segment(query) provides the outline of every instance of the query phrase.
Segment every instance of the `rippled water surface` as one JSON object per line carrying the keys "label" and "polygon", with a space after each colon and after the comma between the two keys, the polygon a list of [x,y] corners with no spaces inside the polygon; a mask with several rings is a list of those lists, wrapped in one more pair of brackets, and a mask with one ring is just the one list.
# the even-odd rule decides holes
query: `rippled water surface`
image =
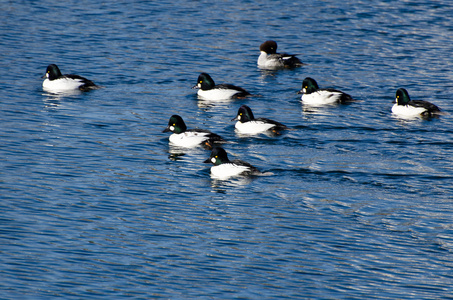
{"label": "rippled water surface", "polygon": [[[2,1],[1,7],[0,72],[1,78],[0,127],[0,293],[2,299],[114,299],[118,298],[223,299],[416,299],[453,298],[453,196],[453,107],[452,102],[453,4],[449,1],[275,1],[109,1]],[[214,131],[230,142],[224,146],[231,157],[244,160],[275,175],[219,181],[210,178],[209,165],[203,163],[210,153],[202,148],[182,151],[168,146],[168,133],[162,133],[172,113],[181,115],[190,128],[200,127]],[[104,88],[80,94],[54,95],[42,91],[42,76],[49,63],[56,63],[64,73],[81,74]],[[238,137],[231,121],[241,104],[248,104],[257,116],[278,120],[292,129],[279,136]],[[321,87],[339,88],[359,100],[349,105],[316,108],[304,106],[296,93],[307,75],[316,79]],[[192,88],[200,72],[208,72],[217,83],[232,83],[248,89],[255,97],[218,103],[200,102]],[[398,87],[405,87],[413,98],[432,101],[446,113],[439,118],[403,120],[391,115],[392,100]],[[260,44],[267,39],[277,40],[279,50],[297,54],[306,65],[296,70],[260,71],[256,65]]]}

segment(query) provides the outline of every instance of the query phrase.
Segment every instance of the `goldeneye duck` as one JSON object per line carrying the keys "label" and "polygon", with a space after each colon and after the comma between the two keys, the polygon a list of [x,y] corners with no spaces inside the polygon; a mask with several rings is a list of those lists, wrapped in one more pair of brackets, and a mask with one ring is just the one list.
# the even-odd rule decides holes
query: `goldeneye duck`
{"label": "goldeneye duck", "polygon": [[286,126],[276,121],[271,120],[266,118],[255,118],[251,109],[251,108],[246,105],[242,105],[238,110],[237,116],[231,120],[237,120],[235,127],[240,133],[249,134],[256,134],[266,132],[271,132],[277,134],[281,131],[288,128]]}
{"label": "goldeneye duck", "polygon": [[304,104],[315,105],[319,105],[339,103],[344,104],[353,101],[353,98],[348,94],[338,90],[329,88],[327,89],[320,89],[316,81],[313,78],[307,77],[303,80],[302,89],[297,94],[302,94],[301,99]]}
{"label": "goldeneye duck", "polygon": [[79,89],[77,90],[85,91],[98,88],[98,87],[94,82],[83,77],[78,75],[70,74],[63,75],[57,65],[53,64],[49,64],[47,68],[44,76],[45,80],[43,82],[43,88],[48,91],[57,91],[74,90]]}
{"label": "goldeneye duck", "polygon": [[172,115],[169,120],[168,125],[162,132],[173,132],[169,138],[170,143],[176,146],[188,148],[199,146],[201,145],[206,146],[210,148],[214,142],[223,142],[224,140],[218,135],[207,130],[199,129],[187,129],[186,125],[182,118],[178,115]]}
{"label": "goldeneye duck", "polygon": [[212,163],[213,165],[211,168],[211,175],[216,178],[225,179],[233,176],[244,175],[257,175],[262,174],[257,168],[246,162],[239,160],[234,160],[230,161],[226,152],[223,148],[219,147],[214,147],[208,159],[203,162],[206,163]]}
{"label": "goldeneye duck", "polygon": [[260,45],[260,55],[257,62],[259,68],[266,69],[292,68],[299,67],[304,64],[294,55],[283,53],[277,53],[277,43],[272,40],[268,40]]}
{"label": "goldeneye duck", "polygon": [[201,73],[198,78],[197,84],[192,88],[199,89],[197,93],[201,98],[208,100],[224,100],[234,98],[240,98],[252,95],[249,92],[242,88],[231,84],[220,84],[216,85],[214,81],[209,74],[205,73]]}
{"label": "goldeneye duck", "polygon": [[441,110],[435,105],[427,101],[421,100],[411,100],[408,93],[406,89],[400,87],[396,92],[396,96],[395,103],[392,108],[392,112],[396,115],[403,117],[407,117],[426,116],[428,117],[441,112]]}

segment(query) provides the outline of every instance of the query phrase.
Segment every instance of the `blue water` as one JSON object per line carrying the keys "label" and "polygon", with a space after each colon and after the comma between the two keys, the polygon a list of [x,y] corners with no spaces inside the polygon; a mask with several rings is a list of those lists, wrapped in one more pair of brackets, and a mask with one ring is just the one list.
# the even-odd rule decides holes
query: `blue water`
{"label": "blue water", "polygon": [[[0,89],[2,93],[0,104],[0,294],[2,299],[147,299],[151,298],[180,299],[453,299],[453,75],[452,71],[453,5],[452,1],[295,1],[119,1],[68,1],[3,1],[0,5]],[[190,128],[200,127],[214,131],[231,142],[224,146],[231,157],[245,160],[273,176],[216,181],[210,178],[209,165],[202,163],[210,154],[202,148],[180,152],[168,146],[168,133],[162,133],[172,113],[181,115]],[[43,91],[41,77],[49,63],[56,63],[64,73],[75,73],[93,80],[104,88],[81,94],[54,96]],[[293,129],[276,138],[263,135],[251,138],[236,136],[232,120],[241,104],[248,104],[257,116],[278,120]],[[219,103],[199,102],[192,88],[200,72],[208,72],[217,83],[231,83],[244,87],[258,97]],[[296,93],[307,75],[316,79],[321,87],[339,88],[359,100],[351,105],[311,108],[304,106]],[[405,87],[413,98],[435,102],[446,114],[432,120],[401,120],[391,115],[392,102],[398,87]],[[268,39],[277,40],[279,50],[297,54],[307,65],[300,69],[271,72],[260,71],[256,66],[260,43]]]}

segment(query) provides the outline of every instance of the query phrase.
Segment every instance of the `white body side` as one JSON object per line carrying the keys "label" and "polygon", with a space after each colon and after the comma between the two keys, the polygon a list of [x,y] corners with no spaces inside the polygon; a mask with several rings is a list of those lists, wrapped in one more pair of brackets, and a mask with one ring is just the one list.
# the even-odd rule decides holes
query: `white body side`
{"label": "white body side", "polygon": [[189,148],[198,146],[203,142],[209,139],[208,138],[207,135],[210,133],[196,132],[192,132],[188,131],[190,132],[185,132],[178,134],[174,133],[170,135],[169,140],[173,145],[181,147]]}
{"label": "white body side", "polygon": [[48,91],[59,91],[72,90],[77,89],[85,83],[83,81],[79,79],[63,78],[52,80],[52,81],[47,78],[43,81],[43,89],[47,90]]}
{"label": "white body side", "polygon": [[236,121],[235,128],[236,128],[238,132],[246,134],[256,134],[264,132],[276,126],[275,124],[271,124],[260,121],[250,121],[242,123],[238,121],[237,123]]}
{"label": "white body side", "polygon": [[224,179],[234,176],[237,176],[241,174],[246,171],[250,171],[250,168],[246,166],[242,166],[231,163],[225,163],[220,165],[211,167],[211,175],[213,178]]}
{"label": "white body side", "polygon": [[416,107],[409,105],[402,105],[394,104],[392,108],[392,112],[396,115],[403,117],[415,117],[419,116],[426,111],[426,108],[420,107]]}
{"label": "white body side", "polygon": [[268,55],[266,52],[262,51],[261,51],[257,62],[258,66],[259,67],[265,69],[270,69],[284,67],[284,64],[276,57],[272,58],[272,55]]}
{"label": "white body side", "polygon": [[341,97],[341,93],[339,92],[334,92],[322,90],[321,90],[308,94],[302,94],[301,99],[304,104],[313,105],[322,105],[329,104],[338,103]]}
{"label": "white body side", "polygon": [[235,94],[239,93],[239,91],[231,89],[219,89],[203,90],[199,89],[197,93],[199,97],[200,97],[207,100],[224,100],[231,99]]}

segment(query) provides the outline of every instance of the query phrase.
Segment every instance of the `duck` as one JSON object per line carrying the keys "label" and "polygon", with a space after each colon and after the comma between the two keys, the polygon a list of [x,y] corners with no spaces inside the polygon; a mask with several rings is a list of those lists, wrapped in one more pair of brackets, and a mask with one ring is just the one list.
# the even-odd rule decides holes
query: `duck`
{"label": "duck", "polygon": [[60,70],[56,64],[51,64],[47,67],[45,75],[41,78],[45,78],[42,85],[44,90],[49,91],[58,91],[77,90],[86,91],[98,88],[98,87],[94,82],[83,77],[78,75],[70,74],[62,75]]}
{"label": "duck", "polygon": [[279,134],[280,131],[287,129],[286,126],[276,121],[265,118],[255,118],[252,111],[250,107],[246,105],[242,105],[238,110],[237,115],[232,121],[237,120],[235,126],[236,130],[240,133],[247,134],[256,134],[260,133],[269,132]]}
{"label": "duck", "polygon": [[306,77],[303,81],[302,85],[302,89],[297,93],[302,95],[301,100],[304,104],[313,105],[320,105],[333,104],[337,103],[344,104],[349,102],[354,101],[350,95],[339,90],[329,88],[327,89],[320,89],[317,83],[314,79],[310,77]]}
{"label": "duck", "polygon": [[435,114],[439,114],[441,111],[439,107],[427,101],[421,100],[411,100],[407,90],[403,88],[399,88],[396,92],[396,96],[395,103],[392,107],[392,111],[395,115],[403,117],[409,117],[424,116],[429,117]]}
{"label": "duck", "polygon": [[272,40],[268,40],[260,45],[260,55],[257,62],[258,67],[262,69],[271,69],[294,68],[299,67],[303,65],[299,58],[298,59],[295,55],[291,55],[286,53],[277,53],[277,43]]}
{"label": "duck", "polygon": [[214,165],[210,168],[211,176],[217,178],[222,179],[226,179],[230,177],[244,175],[258,175],[262,174],[257,168],[246,162],[239,160],[234,160],[230,161],[228,157],[227,152],[221,147],[215,146],[212,150],[209,158],[204,161],[204,163],[210,163]]}
{"label": "duck", "polygon": [[220,84],[216,85],[214,81],[210,75],[206,73],[201,73],[198,77],[197,84],[191,88],[195,89],[199,89],[197,93],[199,97],[208,100],[225,100],[233,98],[243,98],[251,95],[249,92],[242,88],[231,84]]}
{"label": "duck", "polygon": [[186,148],[190,148],[200,146],[204,146],[207,148],[212,148],[213,143],[224,142],[224,139],[220,136],[208,130],[200,129],[188,129],[184,121],[181,116],[177,115],[172,115],[169,120],[168,125],[162,132],[173,132],[169,138],[169,142],[174,145],[180,147]]}

